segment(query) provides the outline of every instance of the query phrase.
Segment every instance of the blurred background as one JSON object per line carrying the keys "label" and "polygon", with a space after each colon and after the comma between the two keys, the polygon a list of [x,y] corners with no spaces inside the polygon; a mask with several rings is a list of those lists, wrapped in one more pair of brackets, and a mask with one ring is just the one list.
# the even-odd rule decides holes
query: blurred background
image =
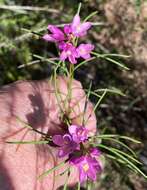
{"label": "blurred background", "polygon": [[[83,0],[80,14],[83,19],[92,12],[97,11],[99,12],[90,20],[98,24],[89,31],[89,35],[84,38],[82,41],[94,43],[97,52],[102,53],[117,53],[131,55],[126,59],[119,59],[119,61],[127,65],[131,71],[126,71],[121,69],[112,63],[99,59],[91,62],[77,71],[75,77],[82,82],[83,86],[88,88],[90,81],[92,81],[93,89],[100,88],[107,88],[115,87],[121,89],[126,95],[126,97],[114,96],[108,96],[97,111],[98,129],[130,136],[142,141],[143,143],[140,145],[129,144],[130,147],[138,153],[140,159],[144,164],[143,171],[147,174],[147,0]],[[79,0],[41,0],[0,0],[0,85],[4,85],[19,80],[37,80],[49,78],[52,72],[52,66],[38,56],[48,58],[53,57],[57,57],[57,52],[54,44],[45,42],[37,35],[28,32],[33,31],[42,34],[46,33],[46,28],[48,24],[55,24],[70,23],[77,9]],[[95,185],[96,190],[147,190],[147,181],[142,177],[131,172],[122,166],[120,166],[107,159],[104,172]],[[90,99],[95,102],[94,98]]]}

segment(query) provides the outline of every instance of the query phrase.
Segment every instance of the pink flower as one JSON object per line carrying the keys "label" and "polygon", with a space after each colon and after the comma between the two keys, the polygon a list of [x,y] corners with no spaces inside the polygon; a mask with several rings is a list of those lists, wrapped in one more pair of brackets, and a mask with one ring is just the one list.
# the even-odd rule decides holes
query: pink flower
{"label": "pink flower", "polygon": [[70,125],[68,129],[69,131],[69,132],[72,137],[73,141],[76,141],[74,142],[78,143],[82,142],[88,139],[88,130],[84,127],[83,126],[71,125],[71,127]]}
{"label": "pink flower", "polygon": [[76,14],[73,19],[71,26],[72,32],[74,36],[79,37],[83,36],[87,34],[87,30],[90,29],[91,25],[91,23],[90,22],[86,22],[82,23],[80,21],[80,16],[77,14]]}
{"label": "pink flower", "polygon": [[44,40],[52,42],[59,42],[65,40],[65,36],[63,32],[61,31],[63,30],[61,30],[57,27],[53,25],[48,25],[48,30],[52,33],[50,34],[45,34],[43,37]]}
{"label": "pink flower", "polygon": [[79,150],[79,145],[75,142],[73,141],[71,136],[68,134],[64,134],[66,135],[55,135],[52,137],[53,141],[53,143],[59,146],[60,147],[58,152],[58,156],[60,157],[64,157],[67,156],[73,152],[73,151],[78,150]]}
{"label": "pink flower", "polygon": [[78,168],[79,172],[79,178],[81,183],[87,180],[87,178],[91,179],[91,180],[95,181],[96,179],[97,172],[100,172],[101,171],[101,167],[99,163],[95,158],[90,156],[91,155],[84,155],[86,156],[82,156],[77,158],[72,158],[70,161],[70,163],[74,165]]}
{"label": "pink flower", "polygon": [[78,55],[75,47],[70,43],[65,43],[63,42],[59,44],[59,48],[62,50],[63,50],[60,55],[60,59],[61,61],[65,61],[67,58],[72,64],[76,64],[77,62],[76,57],[77,59]]}
{"label": "pink flower", "polygon": [[77,49],[78,56],[83,58],[84,59],[88,59],[92,56],[90,54],[93,49],[94,49],[94,45],[90,44],[81,44],[77,47],[76,51]]}

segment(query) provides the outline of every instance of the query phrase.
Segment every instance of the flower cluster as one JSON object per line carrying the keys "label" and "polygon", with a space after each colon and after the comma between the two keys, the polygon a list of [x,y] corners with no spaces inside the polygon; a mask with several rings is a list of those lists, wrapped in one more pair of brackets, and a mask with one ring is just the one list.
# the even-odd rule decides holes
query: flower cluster
{"label": "flower cluster", "polygon": [[83,126],[72,125],[68,127],[68,133],[67,133],[63,135],[54,135],[52,139],[53,139],[53,143],[59,147],[58,155],[59,157],[63,157],[68,156],[69,163],[77,167],[79,171],[79,179],[81,183],[87,180],[87,178],[91,179],[92,180],[96,180],[96,176],[97,172],[100,172],[102,168],[99,160],[99,156],[101,155],[100,151],[96,148],[91,147],[88,142],[88,130]]}
{"label": "flower cluster", "polygon": [[[73,165],[77,167],[79,172],[79,179],[81,183],[87,180],[87,179],[96,180],[96,176],[97,172],[101,171],[101,165],[99,160],[100,152],[97,148],[93,148],[89,142],[89,132],[85,126],[70,125],[67,132],[64,134],[60,134],[52,136],[52,140],[54,144],[58,147],[58,158],[62,158],[66,157],[70,165]],[[48,34],[43,35],[43,39],[49,42],[54,42],[59,49],[60,55],[60,60],[63,61],[68,60],[72,64],[76,64],[79,57],[85,60],[89,59],[91,57],[91,53],[94,48],[94,45],[87,43],[82,43],[77,46],[78,38],[85,36],[87,32],[91,27],[91,22],[81,22],[79,14],[76,14],[73,19],[72,23],[64,25],[63,30],[62,30],[57,27],[53,25],[48,25]]]}
{"label": "flower cluster", "polygon": [[85,59],[85,60],[90,58],[90,54],[93,49],[94,49],[94,45],[93,45],[89,43],[84,43],[80,44],[77,48],[76,41],[78,37],[82,37],[86,35],[88,30],[91,28],[91,23],[89,22],[85,22],[81,23],[80,18],[81,17],[77,14],[76,14],[73,19],[72,23],[64,26],[63,31],[57,27],[53,25],[48,25],[48,29],[47,27],[49,33],[44,35],[43,38],[45,40],[49,42],[53,42],[57,43],[57,45],[60,51],[60,60],[62,61],[66,61],[64,60],[68,59],[70,63],[75,64],[77,63],[77,59],[81,57],[81,58]]}

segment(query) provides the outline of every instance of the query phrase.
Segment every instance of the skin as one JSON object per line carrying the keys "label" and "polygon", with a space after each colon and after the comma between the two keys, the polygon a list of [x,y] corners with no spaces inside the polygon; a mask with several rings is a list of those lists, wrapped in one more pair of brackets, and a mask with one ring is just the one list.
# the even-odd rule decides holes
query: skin
{"label": "skin", "polygon": [[[14,144],[9,144],[5,141],[33,141],[41,140],[42,135],[26,127],[23,122],[25,122],[33,127],[34,129],[50,135],[59,134],[63,133],[61,119],[61,113],[65,112],[67,116],[71,119],[72,124],[76,124],[81,125],[83,120],[83,112],[85,105],[86,97],[81,85],[77,80],[73,80],[71,84],[71,100],[67,102],[67,98],[69,81],[68,78],[58,77],[56,84],[58,91],[58,99],[55,92],[55,83],[52,81],[38,81],[34,82],[30,81],[19,81],[9,85],[5,86],[0,89],[0,110],[1,108],[0,117],[0,190],[55,190],[64,184],[67,178],[67,172],[61,176],[59,175],[69,167],[67,163],[55,171],[44,177],[40,181],[36,178],[45,171],[50,169],[63,161],[57,157],[57,148],[47,145],[21,144],[22,145]],[[89,131],[89,135],[94,135],[96,128],[96,120],[92,104],[88,101],[86,110],[84,114],[85,115],[84,120],[86,121],[85,125]],[[78,173],[76,169],[72,167],[68,183],[70,185],[74,185],[78,179]]]}

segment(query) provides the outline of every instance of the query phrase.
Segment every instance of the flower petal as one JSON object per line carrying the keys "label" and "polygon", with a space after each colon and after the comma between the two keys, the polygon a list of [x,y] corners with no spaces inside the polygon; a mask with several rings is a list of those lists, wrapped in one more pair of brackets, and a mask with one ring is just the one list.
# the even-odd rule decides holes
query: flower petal
{"label": "flower petal", "polygon": [[86,44],[87,51],[89,51],[89,52],[93,50],[95,47],[93,44]]}
{"label": "flower petal", "polygon": [[70,34],[72,32],[71,27],[71,25],[66,25],[65,24],[64,29],[65,34]]}
{"label": "flower petal", "polygon": [[70,158],[70,162],[75,165],[77,165],[85,160],[85,157],[83,156],[79,157],[72,157]]}
{"label": "flower petal", "polygon": [[60,149],[58,153],[59,158],[65,157],[66,156],[70,153],[69,152],[65,147],[64,149]]}
{"label": "flower petal", "polygon": [[91,166],[87,174],[90,179],[94,181],[96,180],[96,170],[92,167]]}
{"label": "flower petal", "polygon": [[47,27],[49,31],[53,33],[57,33],[61,35],[63,35],[65,34],[61,31],[63,30],[61,30],[57,27],[53,25],[48,25],[48,27]]}
{"label": "flower petal", "polygon": [[52,36],[55,40],[56,41],[58,42],[59,40],[59,42],[64,40],[64,36],[61,35],[57,33],[53,33],[55,34],[52,34]]}
{"label": "flower petal", "polygon": [[62,147],[61,147],[58,153],[58,155],[60,158],[63,157],[67,156],[75,150],[73,146],[69,144],[70,145],[66,145]]}
{"label": "flower petal", "polygon": [[68,144],[72,141],[72,137],[68,134],[65,134],[63,137],[64,140],[67,145],[68,142]]}
{"label": "flower petal", "polygon": [[93,49],[94,49],[94,45],[90,44],[80,44],[79,47],[78,46],[76,50],[79,56],[80,57],[81,57],[85,59],[89,59],[91,57],[90,54]]}
{"label": "flower petal", "polygon": [[69,126],[68,130],[71,135],[76,133],[77,127],[76,125],[72,125],[70,126]]}
{"label": "flower petal", "polygon": [[72,64],[76,64],[77,62],[74,56],[73,55],[69,55],[71,56],[68,56],[69,60]]}
{"label": "flower petal", "polygon": [[90,22],[86,22],[82,23],[80,27],[82,33],[83,32],[84,32],[88,30],[88,28],[89,30],[91,26],[92,26]]}
{"label": "flower petal", "polygon": [[81,183],[85,182],[87,179],[87,175],[81,167],[79,169],[79,178]]}
{"label": "flower petal", "polygon": [[62,51],[60,55],[60,59],[61,61],[65,61],[65,60],[67,57],[67,53],[64,51]]}
{"label": "flower petal", "polygon": [[45,41],[54,42],[55,42],[55,39],[51,36],[53,35],[46,34],[42,37]]}
{"label": "flower petal", "polygon": [[63,136],[61,135],[54,135],[52,138],[54,144],[55,144],[59,146],[63,146],[64,142]]}
{"label": "flower petal", "polygon": [[66,43],[62,41],[58,43],[58,46],[60,50],[64,50],[66,45]]}
{"label": "flower petal", "polygon": [[72,29],[75,29],[79,24],[80,26],[80,17],[77,13],[74,17],[71,25]]}
{"label": "flower petal", "polygon": [[82,58],[86,60],[87,59],[91,58],[91,55],[89,54],[85,54],[81,55]]}
{"label": "flower petal", "polygon": [[48,25],[48,30],[52,33],[52,37],[55,38],[56,41],[63,41],[65,38],[64,33],[61,31],[63,30],[61,30],[57,27],[53,25]]}
{"label": "flower petal", "polygon": [[96,156],[100,156],[101,155],[101,151],[97,148],[91,148],[90,151],[90,155],[95,157]]}

